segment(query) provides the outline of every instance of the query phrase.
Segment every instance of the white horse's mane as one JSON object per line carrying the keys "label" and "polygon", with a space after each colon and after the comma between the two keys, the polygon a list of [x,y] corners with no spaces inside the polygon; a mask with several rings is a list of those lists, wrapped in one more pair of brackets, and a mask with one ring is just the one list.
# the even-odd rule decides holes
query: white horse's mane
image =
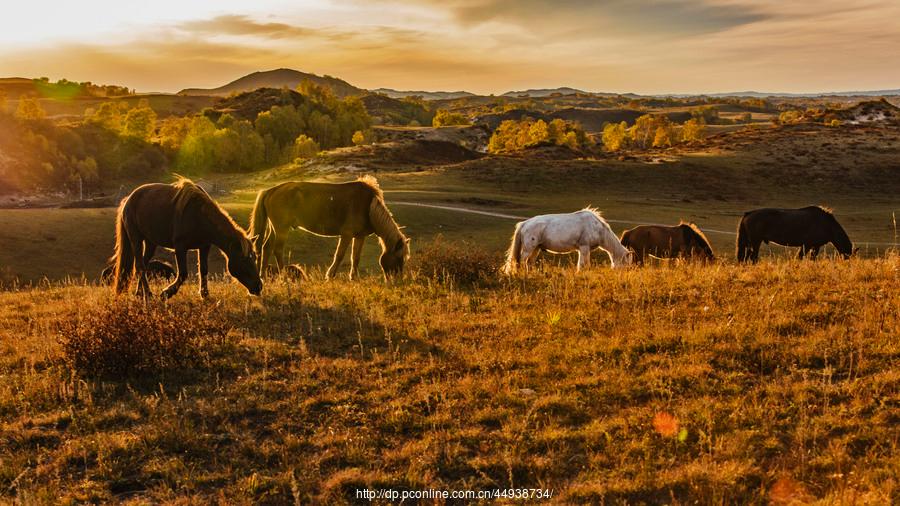
{"label": "white horse's mane", "polygon": [[608,224],[604,218],[603,217],[601,211],[591,206],[587,206],[580,211],[583,211],[588,212],[592,214],[600,221],[608,226]]}

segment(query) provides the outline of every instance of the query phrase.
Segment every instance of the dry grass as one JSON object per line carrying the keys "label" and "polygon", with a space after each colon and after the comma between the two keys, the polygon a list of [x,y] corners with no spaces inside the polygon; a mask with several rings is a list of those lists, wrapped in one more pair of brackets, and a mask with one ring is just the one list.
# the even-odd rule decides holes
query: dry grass
{"label": "dry grass", "polygon": [[[387,286],[374,276],[358,282],[321,282],[321,272],[299,286],[282,279],[269,283],[261,300],[248,299],[230,282],[211,284],[215,310],[236,342],[228,354],[211,354],[207,366],[151,381],[86,379],[67,368],[53,333],[59,321],[71,313],[90,314],[107,304],[109,289],[69,284],[0,295],[0,495],[29,504],[88,501],[262,504],[354,502],[356,487],[479,489],[499,487],[554,488],[554,500],[570,503],[782,503],[815,500],[828,504],[885,504],[900,501],[900,369],[900,256],[877,260],[769,262],[747,267],[678,265],[620,271],[599,269],[580,275],[552,267],[525,277],[499,280],[490,287],[458,288],[456,284],[410,280]],[[189,290],[171,302],[173,312],[200,303]]]}

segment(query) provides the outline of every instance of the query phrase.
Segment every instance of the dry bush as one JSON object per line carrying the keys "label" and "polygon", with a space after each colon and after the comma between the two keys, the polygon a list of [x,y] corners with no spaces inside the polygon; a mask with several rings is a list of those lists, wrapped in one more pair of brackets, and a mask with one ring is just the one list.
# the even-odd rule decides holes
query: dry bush
{"label": "dry bush", "polygon": [[485,281],[495,276],[500,262],[499,256],[487,252],[476,245],[465,242],[448,242],[442,236],[438,235],[418,251],[414,257],[414,269],[422,276],[442,282],[452,282],[460,284],[473,284]]}
{"label": "dry bush", "polygon": [[118,377],[152,374],[198,364],[205,357],[225,343],[230,327],[222,318],[214,314],[211,307],[182,305],[175,307],[159,302],[145,302],[129,298],[121,298],[102,303],[97,307],[74,312],[57,324],[57,339],[61,346],[65,363],[73,369],[89,376]]}

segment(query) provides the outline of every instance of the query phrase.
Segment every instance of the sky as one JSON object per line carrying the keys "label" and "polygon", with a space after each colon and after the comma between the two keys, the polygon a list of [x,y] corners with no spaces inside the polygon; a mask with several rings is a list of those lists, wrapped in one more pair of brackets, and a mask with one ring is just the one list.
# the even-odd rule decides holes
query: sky
{"label": "sky", "polygon": [[533,88],[573,87],[589,91],[650,94],[746,91],[805,92],[900,89],[900,0],[317,0],[201,0],[96,0],[27,2],[16,0],[0,15],[0,77],[43,77],[124,85],[142,91],[174,92],[187,87],[217,87],[252,71],[285,68],[335,76],[366,89],[385,87],[406,90],[463,90],[486,94]]}

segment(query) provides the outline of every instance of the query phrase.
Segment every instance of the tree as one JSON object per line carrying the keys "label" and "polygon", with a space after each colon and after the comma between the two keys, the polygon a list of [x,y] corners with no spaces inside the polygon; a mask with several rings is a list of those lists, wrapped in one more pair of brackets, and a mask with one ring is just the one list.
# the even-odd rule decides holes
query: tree
{"label": "tree", "polygon": [[129,110],[124,119],[124,126],[123,133],[127,136],[136,138],[145,141],[149,141],[156,128],[157,114],[150,106],[146,99],[142,99],[136,107]]}
{"label": "tree", "polygon": [[294,157],[303,159],[315,157],[320,149],[319,145],[316,141],[305,135],[301,134],[294,142]]}
{"label": "tree", "polygon": [[16,117],[25,120],[30,120],[30,121],[43,119],[46,115],[39,102],[36,98],[30,97],[21,97],[15,114]]}
{"label": "tree", "polygon": [[374,138],[374,132],[371,130],[358,130],[353,134],[352,141],[354,145],[358,145],[371,144]]}
{"label": "tree", "polygon": [[547,123],[542,120],[538,120],[529,127],[528,132],[527,146],[536,145],[550,140],[549,131]]}
{"label": "tree", "polygon": [[432,121],[432,126],[436,127],[460,125],[471,125],[471,121],[466,116],[461,113],[454,113],[444,109],[438,109]]}
{"label": "tree", "polygon": [[613,123],[605,125],[602,134],[602,142],[608,151],[618,151],[624,147],[627,139],[627,125],[624,121],[620,123]]}
{"label": "tree", "polygon": [[672,146],[675,136],[674,129],[669,125],[659,125],[657,128],[654,138],[653,147],[668,147]]}
{"label": "tree", "polygon": [[682,139],[684,142],[701,141],[705,138],[706,132],[706,123],[701,119],[694,118],[685,122],[682,127]]}
{"label": "tree", "polygon": [[100,126],[114,132],[119,132],[123,129],[124,117],[127,107],[124,102],[115,101],[102,102],[99,107],[88,119],[89,122]]}

